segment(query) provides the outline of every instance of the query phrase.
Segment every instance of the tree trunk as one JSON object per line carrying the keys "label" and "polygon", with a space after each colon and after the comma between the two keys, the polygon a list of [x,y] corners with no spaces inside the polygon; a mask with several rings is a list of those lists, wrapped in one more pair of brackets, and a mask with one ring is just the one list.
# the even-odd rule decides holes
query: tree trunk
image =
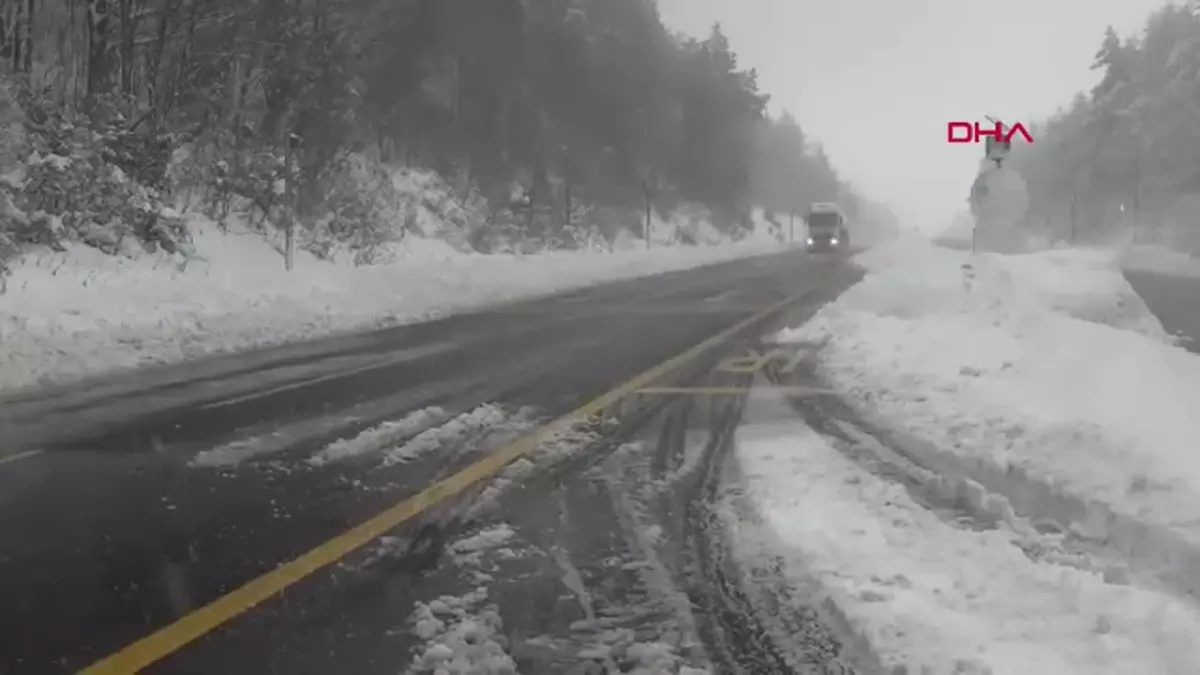
{"label": "tree trunk", "polygon": [[121,39],[120,62],[120,89],[123,95],[130,96],[134,91],[134,73],[135,53],[134,48],[137,26],[133,14],[130,0],[120,0],[120,33]]}
{"label": "tree trunk", "polygon": [[89,27],[88,36],[87,96],[90,98],[106,92],[109,84],[111,67],[108,43],[108,34],[110,14],[110,0],[90,0],[88,22]]}

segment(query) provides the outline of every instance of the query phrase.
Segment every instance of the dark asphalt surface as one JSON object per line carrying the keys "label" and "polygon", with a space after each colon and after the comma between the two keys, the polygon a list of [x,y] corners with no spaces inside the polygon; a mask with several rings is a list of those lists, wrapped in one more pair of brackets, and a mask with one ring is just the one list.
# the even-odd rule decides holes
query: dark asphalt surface
{"label": "dark asphalt surface", "polygon": [[[428,323],[138,372],[0,399],[1,454],[40,450],[40,454],[0,465],[0,532],[0,674],[73,673],[364,520],[507,440],[533,422],[558,416],[788,296],[830,297],[850,281],[841,261],[793,252],[581,290]],[[406,665],[412,639],[394,639],[417,594],[438,588],[437,574],[446,567],[402,547],[404,554],[350,561],[345,568],[315,575],[151,668],[152,673],[396,673]],[[407,463],[383,466],[380,451],[348,462],[313,467],[304,460],[329,443],[430,405],[461,414],[487,402],[524,414],[523,423],[448,437],[433,451]],[[245,461],[229,466],[191,466],[200,452],[249,440]],[[612,530],[601,509],[579,511],[599,520],[567,528],[594,549]],[[524,528],[533,531],[546,512],[531,496]],[[550,628],[559,614],[529,610]],[[690,377],[713,363],[693,363]],[[640,411],[621,426],[632,430]],[[395,533],[402,542],[416,531]]]}
{"label": "dark asphalt surface", "polygon": [[[346,567],[287,596],[284,602],[253,614],[163,663],[154,673],[403,673],[428,644],[411,618],[416,607],[469,605],[463,613],[441,612],[436,616],[449,625],[495,618],[503,649],[522,675],[595,674],[618,672],[676,673],[675,668],[640,671],[639,647],[665,643],[682,664],[722,675],[854,675],[839,638],[822,624],[817,612],[789,601],[785,589],[761,584],[763,570],[736,569],[714,506],[746,401],[744,395],[670,394],[637,396],[612,413],[620,422],[578,442],[569,458],[534,475],[443,537],[441,554],[430,558],[413,553],[410,530],[355,558]],[[694,387],[747,387],[753,378],[713,372],[718,360],[768,348],[750,337],[735,341],[663,385]],[[492,546],[462,550],[459,546],[498,527],[510,535]],[[789,317],[790,322],[814,310],[826,298],[813,297]],[[488,641],[472,629],[480,652]],[[501,673],[510,671],[483,669],[451,672]],[[442,633],[433,642],[453,642]],[[464,603],[474,593],[486,597]]]}
{"label": "dark asphalt surface", "polygon": [[1126,271],[1125,276],[1138,294],[1158,318],[1168,332],[1182,338],[1181,346],[1200,354],[1200,277],[1179,276],[1139,271]]}

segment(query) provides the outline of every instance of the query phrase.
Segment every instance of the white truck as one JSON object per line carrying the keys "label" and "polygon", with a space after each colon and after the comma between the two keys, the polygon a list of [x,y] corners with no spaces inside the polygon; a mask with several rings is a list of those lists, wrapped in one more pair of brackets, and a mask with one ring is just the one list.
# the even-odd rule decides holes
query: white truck
{"label": "white truck", "polygon": [[809,252],[830,252],[840,250],[848,247],[850,242],[850,236],[847,217],[838,204],[831,202],[816,202],[811,205],[805,217],[805,222],[807,230],[806,243]]}

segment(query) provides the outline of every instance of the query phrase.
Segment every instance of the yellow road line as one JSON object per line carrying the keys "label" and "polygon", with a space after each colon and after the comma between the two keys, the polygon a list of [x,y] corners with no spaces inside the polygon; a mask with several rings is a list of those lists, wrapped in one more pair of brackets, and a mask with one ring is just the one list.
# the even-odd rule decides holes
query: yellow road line
{"label": "yellow road line", "polygon": [[534,451],[547,436],[564,427],[596,416],[619,401],[788,306],[803,299],[803,295],[786,299],[728,328],[674,357],[648,370],[572,412],[501,448],[455,474],[396,504],[359,525],[319,545],[295,559],[283,564],[81,671],[79,675],[130,675],[150,666],[318,571],[333,564],[388,532],[498,473],[511,462]]}
{"label": "yellow road line", "polygon": [[0,455],[0,465],[7,464],[42,454],[43,451],[39,450],[30,450],[4,455]]}
{"label": "yellow road line", "polygon": [[636,394],[657,395],[740,395],[807,396],[836,394],[834,390],[796,385],[792,386],[727,387],[710,386],[680,387],[648,387],[637,390]]}

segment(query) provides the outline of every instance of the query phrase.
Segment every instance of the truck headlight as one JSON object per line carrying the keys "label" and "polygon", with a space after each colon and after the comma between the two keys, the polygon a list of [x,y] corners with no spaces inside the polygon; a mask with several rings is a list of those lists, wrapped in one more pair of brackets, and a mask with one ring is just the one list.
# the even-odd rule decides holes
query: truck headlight
{"label": "truck headlight", "polygon": [[812,237],[808,237],[806,240],[806,244],[811,245],[815,242],[814,241]]}
{"label": "truck headlight", "polygon": [[836,238],[832,238],[831,241],[831,245],[835,245],[834,246],[838,245],[839,240]]}

